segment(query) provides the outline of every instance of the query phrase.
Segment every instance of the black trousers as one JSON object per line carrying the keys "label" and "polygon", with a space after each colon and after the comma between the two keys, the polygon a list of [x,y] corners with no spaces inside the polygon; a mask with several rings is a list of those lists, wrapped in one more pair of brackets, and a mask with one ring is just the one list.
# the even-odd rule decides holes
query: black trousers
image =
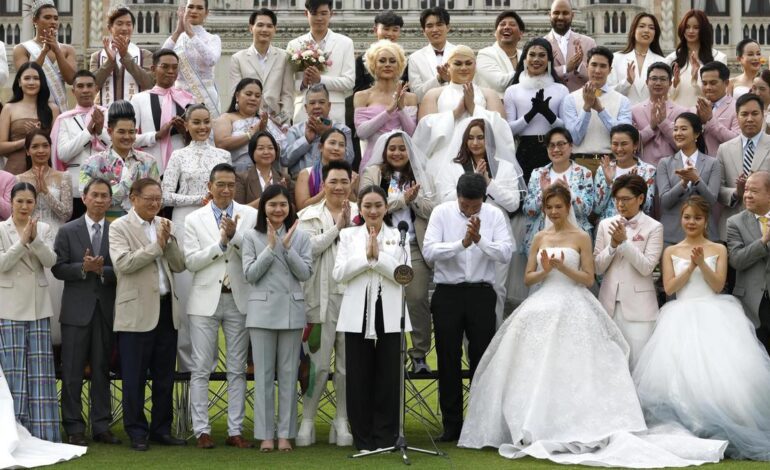
{"label": "black trousers", "polygon": [[440,404],[445,434],[459,435],[463,421],[462,364],[463,334],[468,338],[468,354],[470,362],[470,371],[472,375],[495,333],[495,314],[496,294],[490,284],[481,284],[456,285],[438,284],[431,299],[431,309],[434,325],[439,381]]}
{"label": "black trousers", "polygon": [[768,294],[766,291],[760,303],[759,310],[760,327],[756,331],[757,337],[764,346],[769,355],[770,353],[770,299],[768,299]]}
{"label": "black trousers", "polygon": [[[118,332],[118,342],[121,360],[121,371],[123,383],[123,396],[124,428],[131,440],[144,439],[149,435],[170,435],[173,416],[172,402],[177,342],[177,332],[173,326],[171,294],[161,297],[159,322],[153,330],[145,332]],[[151,426],[149,426],[144,411],[145,387],[149,369],[152,381],[152,397]]]}
{"label": "black trousers", "polygon": [[518,143],[516,150],[516,157],[518,162],[522,169],[524,181],[528,185],[531,174],[534,169],[547,165],[550,161],[547,152],[546,143],[540,139],[540,136],[519,136]]}
{"label": "black trousers", "polygon": [[384,333],[382,302],[379,297],[376,303],[375,322],[377,340],[365,339],[364,326],[361,333],[345,333],[347,411],[355,446],[358,450],[371,450],[393,446],[398,435],[399,413],[400,333]]}
{"label": "black trousers", "polygon": [[81,396],[85,366],[90,363],[91,372],[90,383],[90,419],[94,436],[109,430],[109,426],[112,419],[111,408],[109,369],[114,337],[111,326],[103,314],[99,301],[97,301],[91,322],[86,326],[61,325],[62,337],[61,357],[62,363],[62,397],[61,401],[63,425],[67,434],[84,433],[85,423],[82,416],[82,403]]}

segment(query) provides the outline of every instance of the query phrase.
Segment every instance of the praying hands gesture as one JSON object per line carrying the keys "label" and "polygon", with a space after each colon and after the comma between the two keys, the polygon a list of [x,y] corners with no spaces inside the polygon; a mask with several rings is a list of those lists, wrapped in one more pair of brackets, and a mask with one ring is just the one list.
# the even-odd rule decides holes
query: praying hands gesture
{"label": "praying hands gesture", "polygon": [[596,96],[598,88],[597,88],[589,81],[583,86],[582,93],[584,102],[583,107],[584,112],[590,112],[592,109],[598,111],[596,112],[601,112],[604,108],[602,107],[598,97]]}
{"label": "praying hands gesture", "polygon": [[33,242],[37,235],[37,227],[38,217],[30,217],[26,225],[21,234],[20,239],[23,245],[26,245]]}
{"label": "praying hands gesture", "polygon": [[175,42],[182,33],[187,34],[191,39],[194,35],[193,29],[191,24],[187,18],[186,5],[182,3],[179,7],[177,11],[178,20],[176,29],[172,36],[172,40]]}
{"label": "praying hands gesture", "polygon": [[403,110],[404,106],[404,97],[408,90],[408,82],[400,81],[395,92],[393,93],[392,97],[393,101],[386,111],[389,113],[391,113],[397,110]]}
{"label": "praying hands gesture", "polygon": [[169,220],[164,218],[160,218],[158,227],[157,228],[157,243],[164,251],[171,236],[171,224]]}
{"label": "praying hands gesture", "polygon": [[234,219],[229,217],[227,213],[223,213],[221,219],[219,229],[220,227],[220,244],[224,246],[228,244],[235,234],[235,233],[240,215],[236,214]]}
{"label": "praying hands gesture", "polygon": [[350,224],[350,205],[349,201],[344,201],[342,204],[342,209],[336,220],[336,226],[339,231],[349,226]]}
{"label": "praying hands gesture", "polygon": [[39,194],[48,194],[49,191],[45,177],[45,173],[48,168],[42,167],[34,167],[33,171],[35,179],[35,185]]}
{"label": "praying hands gesture", "polygon": [[92,112],[91,121],[88,126],[88,132],[94,136],[98,136],[102,133],[104,125],[104,114],[98,107],[94,107]]}
{"label": "praying hands gesture", "polygon": [[696,112],[704,125],[713,118],[713,112],[712,105],[711,101],[704,97],[698,97],[696,105]]}
{"label": "praying hands gesture", "polygon": [[87,248],[84,255],[82,267],[83,272],[94,272],[100,275],[102,275],[104,267],[104,258],[101,256],[96,257],[91,255],[90,249]]}
{"label": "praying hands gesture", "polygon": [[406,203],[409,204],[413,202],[416,198],[420,189],[420,184],[415,184],[409,188],[404,191],[404,198]]}
{"label": "praying hands gesture", "polygon": [[625,225],[619,220],[618,220],[610,224],[611,246],[612,248],[616,248],[625,241],[627,240],[627,237]]}
{"label": "praying hands gesture", "polygon": [[635,79],[635,75],[636,63],[633,61],[629,61],[627,65],[627,70],[626,68],[627,75],[626,79],[629,84],[633,84]]}
{"label": "praying hands gesture", "polygon": [[466,228],[466,233],[464,238],[462,242],[463,247],[467,248],[473,243],[477,243],[481,240],[480,231],[480,220],[477,215],[472,215],[469,219]]}
{"label": "praying hands gesture", "polygon": [[665,120],[666,116],[666,103],[665,99],[660,99],[652,102],[652,108],[651,112],[650,125],[653,130],[657,130],[659,125]]}
{"label": "praying hands gesture", "polygon": [[699,246],[695,246],[692,250],[690,258],[691,262],[689,266],[688,265],[688,270],[690,274],[694,271],[696,267],[701,267],[705,260],[703,247]]}
{"label": "praying hands gesture", "polygon": [[377,238],[377,234],[374,227],[369,227],[369,235],[367,243],[367,258],[370,262],[378,260],[379,250]]}
{"label": "praying hands gesture", "polygon": [[470,82],[463,85],[463,97],[458,104],[453,113],[456,120],[463,116],[466,111],[469,115],[473,115],[475,108],[475,104],[474,100],[475,96],[475,92],[473,86],[474,85]]}
{"label": "praying hands gesture", "polygon": [[437,75],[437,80],[441,83],[445,83],[450,80],[449,69],[449,65],[445,63],[436,67]]}
{"label": "praying hands gesture", "polygon": [[299,219],[296,219],[293,225],[289,229],[285,235],[282,240],[283,245],[285,250],[289,250],[291,246],[292,237],[296,230],[299,224]]}

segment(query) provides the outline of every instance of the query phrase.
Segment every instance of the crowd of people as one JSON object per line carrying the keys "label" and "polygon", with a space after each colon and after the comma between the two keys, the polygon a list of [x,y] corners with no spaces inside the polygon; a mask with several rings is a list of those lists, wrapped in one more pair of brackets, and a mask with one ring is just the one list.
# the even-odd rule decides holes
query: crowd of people
{"label": "crowd of people", "polygon": [[[183,0],[173,34],[154,52],[132,43],[135,16],[125,5],[109,11],[103,48],[90,56],[90,70],[78,69],[73,47],[57,42],[58,14],[52,0],[38,0],[31,5],[36,37],[13,48],[12,96],[0,114],[0,285],[0,419],[18,422],[14,448],[0,451],[12,464],[41,464],[82,455],[89,441],[120,445],[111,428],[110,373],[117,370],[122,381],[123,428],[133,450],[146,451],[152,445],[187,445],[172,434],[174,373],[190,372],[190,408],[196,448],[215,447],[209,413],[209,378],[218,357],[220,326],[223,332],[227,383],[227,447],[255,447],[244,425],[248,367],[253,367],[253,436],[262,452],[287,451],[316,443],[316,415],[331,372],[336,408],[327,441],[367,452],[393,445],[398,434],[402,293],[405,297],[411,375],[432,373],[427,358],[434,340],[444,441],[472,448],[491,446],[510,459],[528,455],[564,463],[643,467],[695,465],[724,458],[770,460],[770,80],[758,42],[747,37],[736,46],[742,73],[731,79],[726,56],[713,49],[713,28],[703,11],[687,10],[678,26],[676,51],[664,56],[657,17],[643,11],[632,20],[626,46],[616,53],[571,29],[574,12],[568,0],[552,1],[549,34],[524,41],[525,23],[513,9],[496,16],[494,44],[478,51],[451,42],[450,13],[441,6],[422,11],[419,24],[429,44],[408,56],[398,42],[404,18],[389,10],[374,17],[375,42],[357,58],[350,38],[331,30],[332,0],[305,1],[309,31],[282,49],[273,45],[278,16],[264,7],[248,18],[253,44],[230,59],[230,91],[218,90],[213,78],[221,53],[221,38],[207,31],[208,0]],[[463,413],[463,354],[473,377],[468,406]],[[394,270],[405,263],[414,274],[406,288],[396,282]],[[81,397],[85,377],[91,381],[87,427]],[[145,383],[151,378],[152,412],[145,416]],[[232,93],[228,109],[219,109],[222,93]],[[61,377],[61,400],[57,399],[56,370]],[[297,400],[298,381],[302,396],[301,420]]]}

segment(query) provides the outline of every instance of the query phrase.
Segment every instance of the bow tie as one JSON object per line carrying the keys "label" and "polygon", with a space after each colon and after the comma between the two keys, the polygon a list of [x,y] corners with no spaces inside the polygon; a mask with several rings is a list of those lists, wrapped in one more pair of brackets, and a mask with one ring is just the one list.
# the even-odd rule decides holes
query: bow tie
{"label": "bow tie", "polygon": [[628,220],[624,218],[621,218],[620,221],[625,227],[633,229],[637,228],[638,224],[638,221],[634,220]]}
{"label": "bow tie", "polygon": [[434,49],[435,55],[437,56],[441,56],[443,57],[444,52],[442,49],[441,51],[437,50]]}

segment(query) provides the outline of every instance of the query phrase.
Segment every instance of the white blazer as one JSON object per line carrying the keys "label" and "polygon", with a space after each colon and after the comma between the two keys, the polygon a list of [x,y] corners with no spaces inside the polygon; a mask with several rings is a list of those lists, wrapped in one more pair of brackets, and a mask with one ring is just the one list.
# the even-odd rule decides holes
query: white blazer
{"label": "white blazer", "polygon": [[[368,236],[366,225],[341,230],[333,272],[334,281],[346,284],[337,325],[337,332],[361,333],[365,321],[364,312],[368,286],[372,283],[372,291],[375,296],[380,285],[383,313],[384,333],[395,333],[400,331],[401,305],[401,286],[394,281],[394,271],[397,266],[403,264],[412,265],[408,239],[405,252],[399,245],[400,234],[397,229],[383,225],[378,237],[379,255],[376,263],[370,263],[365,255]],[[368,333],[374,333],[374,310],[366,325]],[[411,325],[407,310],[405,330],[411,332]],[[373,306],[377,298],[368,299]]]}
{"label": "white blazer", "polygon": [[[59,135],[57,140],[58,156],[59,160],[65,163],[72,181],[73,197],[77,198],[81,198],[80,187],[80,169],[81,165],[85,164],[91,156],[99,152],[93,149],[91,143],[92,136],[87,130],[83,116],[76,115],[65,119],[57,118],[60,122],[58,131]],[[107,127],[105,125],[99,138],[107,149],[111,144],[111,139],[107,131]]]}
{"label": "white blazer", "polygon": [[[479,86],[489,88],[495,91],[502,100],[505,92],[515,74],[515,68],[506,54],[496,41],[493,45],[479,50],[477,55],[476,82]],[[517,48],[517,57],[521,58],[522,50]]]}
{"label": "white blazer", "polygon": [[239,51],[232,56],[230,63],[230,82],[232,93],[243,78],[258,78],[262,83],[263,87],[262,100],[263,108],[268,108],[273,113],[277,114],[277,120],[282,123],[287,123],[293,117],[294,109],[294,80],[292,67],[287,60],[288,56],[285,50],[280,49],[271,45],[268,50],[264,73],[259,65],[256,48],[252,44],[249,48]]}
{"label": "white blazer", "polygon": [[192,286],[187,303],[187,314],[210,317],[215,313],[219,301],[224,275],[228,276],[234,299],[238,310],[245,315],[248,302],[248,283],[245,279],[242,267],[241,250],[244,232],[253,229],[256,223],[257,210],[249,206],[239,204],[233,200],[233,218],[240,216],[234,236],[223,253],[220,244],[220,234],[213,211],[211,202],[189,214],[185,220],[185,259],[186,267],[193,274]]}
{"label": "white blazer", "polygon": [[443,56],[440,62],[438,62],[433,48],[430,44],[416,51],[409,56],[408,63],[408,71],[409,87],[411,91],[415,93],[420,102],[428,90],[441,86],[438,82],[436,68],[437,65],[446,63],[449,56],[456,46],[447,41],[445,45]]}
{"label": "white blazer", "polygon": [[[332,109],[330,113],[332,120],[339,122],[345,122],[345,97],[352,95],[355,82],[355,66],[354,43],[349,37],[336,33],[329,29],[326,37],[324,50],[328,53],[328,58],[333,62],[321,75],[321,83],[325,85],[329,92]],[[294,123],[306,121],[306,114],[304,104],[304,93],[301,89],[302,72],[295,72],[294,77],[296,94],[294,100]],[[313,40],[309,32],[287,43],[287,50],[293,48],[299,48],[302,42]]]}
{"label": "white blazer", "polygon": [[[156,142],[155,135],[158,129],[155,126],[151,109],[150,94],[149,90],[134,95],[130,101],[134,108],[136,117],[137,133],[135,148],[139,149],[150,154],[155,158],[159,170],[162,176],[165,169],[165,164],[162,157],[160,144]],[[171,135],[172,149],[177,150],[186,147],[183,137],[180,134]]]}
{"label": "white blazer", "polygon": [[650,65],[657,62],[665,62],[665,58],[651,51],[647,53],[640,73],[638,69],[635,69],[636,76],[632,85],[627,80],[627,68],[629,62],[633,63],[636,59],[634,50],[628,53],[615,52],[612,65],[612,71],[608,78],[608,84],[618,92],[626,96],[629,100],[631,105],[639,103],[649,98],[649,91],[646,84],[647,72]]}

